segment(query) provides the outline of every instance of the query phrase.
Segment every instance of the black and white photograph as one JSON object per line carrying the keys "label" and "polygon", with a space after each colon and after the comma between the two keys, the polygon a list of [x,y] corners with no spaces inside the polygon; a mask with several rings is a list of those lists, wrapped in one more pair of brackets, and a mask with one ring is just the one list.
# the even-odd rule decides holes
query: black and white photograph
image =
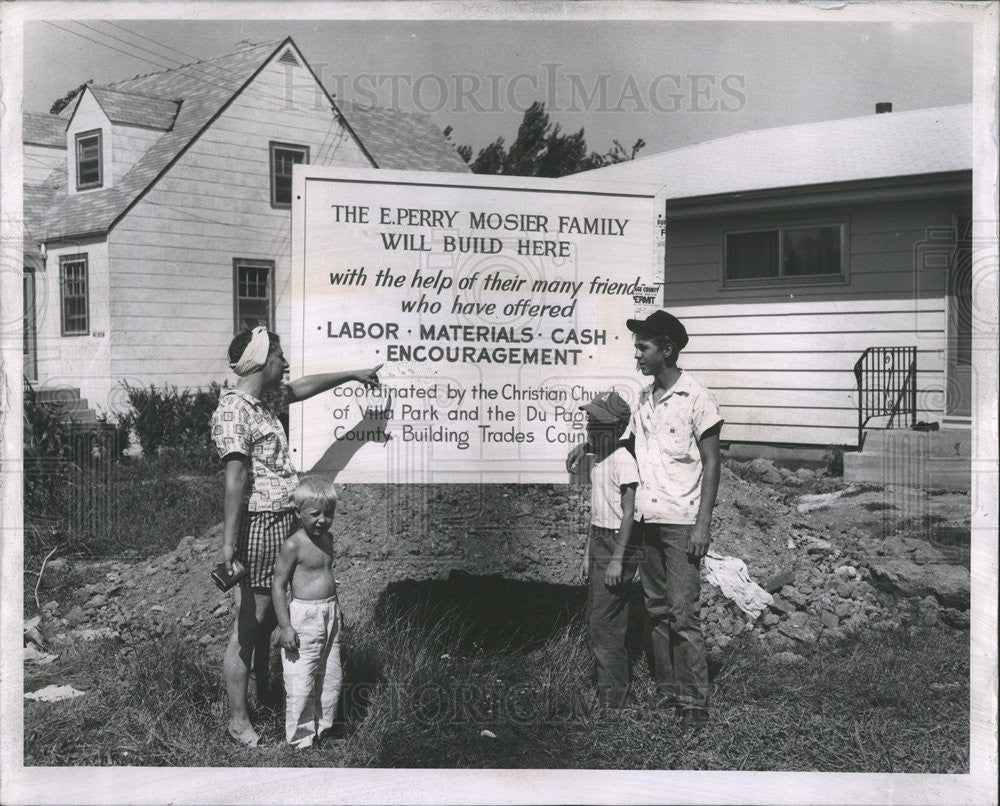
{"label": "black and white photograph", "polygon": [[997,57],[999,3],[578,3],[85,3],[17,1],[0,4],[2,561],[0,800],[4,803],[997,803]]}

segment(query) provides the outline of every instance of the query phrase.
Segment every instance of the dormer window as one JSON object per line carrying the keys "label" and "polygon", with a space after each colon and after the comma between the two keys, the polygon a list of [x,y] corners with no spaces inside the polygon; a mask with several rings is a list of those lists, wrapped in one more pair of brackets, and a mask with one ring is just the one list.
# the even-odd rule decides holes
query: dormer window
{"label": "dormer window", "polygon": [[75,139],[76,147],[76,184],[77,190],[99,188],[103,186],[102,143],[102,135],[100,129],[77,134]]}

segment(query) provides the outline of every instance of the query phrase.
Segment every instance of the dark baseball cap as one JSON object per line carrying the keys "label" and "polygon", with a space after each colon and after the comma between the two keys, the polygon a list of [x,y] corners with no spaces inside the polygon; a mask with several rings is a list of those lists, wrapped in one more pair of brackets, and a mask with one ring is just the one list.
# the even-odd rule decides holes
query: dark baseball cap
{"label": "dark baseball cap", "polygon": [[623,398],[613,391],[600,393],[587,403],[578,407],[600,422],[609,424],[614,423],[627,422],[631,415],[631,409]]}
{"label": "dark baseball cap", "polygon": [[684,326],[674,315],[662,310],[657,310],[643,320],[635,319],[628,319],[626,323],[629,330],[642,335],[657,337],[664,336],[668,338],[679,351],[688,344],[688,336]]}

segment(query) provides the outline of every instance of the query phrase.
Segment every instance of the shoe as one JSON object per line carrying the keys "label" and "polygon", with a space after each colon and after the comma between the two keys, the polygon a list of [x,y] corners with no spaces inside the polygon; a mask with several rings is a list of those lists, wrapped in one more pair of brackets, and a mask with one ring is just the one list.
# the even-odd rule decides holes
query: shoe
{"label": "shoe", "polygon": [[682,727],[686,730],[695,731],[699,731],[703,729],[707,726],[709,715],[707,710],[702,708],[696,708],[686,707],[679,710]]}
{"label": "shoe", "polygon": [[239,731],[230,723],[227,727],[227,731],[230,738],[238,744],[250,748],[257,748],[260,742],[260,736],[249,724]]}

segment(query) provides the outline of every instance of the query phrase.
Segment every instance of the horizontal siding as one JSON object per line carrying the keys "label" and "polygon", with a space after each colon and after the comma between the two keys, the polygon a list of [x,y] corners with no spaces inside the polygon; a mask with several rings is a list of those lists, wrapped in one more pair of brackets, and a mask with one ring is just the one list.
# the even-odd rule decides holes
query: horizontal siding
{"label": "horizontal siding", "polygon": [[297,68],[289,82],[284,65],[271,65],[256,78],[111,233],[111,252],[116,268],[113,278],[112,372],[158,384],[171,383],[184,388],[232,377],[224,357],[233,332],[233,258],[274,260],[276,328],[287,339],[290,322],[290,213],[270,206],[269,141],[309,146],[311,164],[368,167],[371,163],[346,129],[337,123],[331,107],[304,68]]}
{"label": "horizontal siding", "polygon": [[726,423],[722,430],[721,439],[726,442],[750,442],[803,445],[833,445],[852,446],[857,444],[857,424],[852,428],[847,427],[839,428],[807,426],[734,424]]}
{"label": "horizontal siding", "polygon": [[[755,302],[793,298],[831,301],[837,299],[890,299],[904,293],[920,297],[942,297],[946,289],[946,269],[931,267],[922,260],[928,248],[939,253],[942,247],[939,241],[928,247],[930,231],[951,226],[953,214],[972,204],[969,198],[949,197],[936,200],[908,201],[890,205],[866,204],[775,213],[737,214],[668,224],[664,294],[668,305],[697,302],[716,303],[721,298],[732,301]],[[727,231],[825,222],[845,222],[848,229],[848,281],[827,284],[789,285],[752,288],[722,288],[723,237]]]}
{"label": "horizontal siding", "polygon": [[[763,302],[756,306],[719,304],[670,306],[686,325],[691,340],[681,355],[680,364],[715,394],[727,423],[725,439],[772,442],[802,441],[808,444],[831,444],[830,435],[840,433],[839,444],[856,444],[857,396],[853,366],[867,346],[917,346],[918,419],[939,420],[942,416],[945,361],[945,301],[941,298],[816,302],[814,301]],[[790,427],[800,438],[795,439],[777,435]],[[754,436],[737,436],[750,428]]]}

